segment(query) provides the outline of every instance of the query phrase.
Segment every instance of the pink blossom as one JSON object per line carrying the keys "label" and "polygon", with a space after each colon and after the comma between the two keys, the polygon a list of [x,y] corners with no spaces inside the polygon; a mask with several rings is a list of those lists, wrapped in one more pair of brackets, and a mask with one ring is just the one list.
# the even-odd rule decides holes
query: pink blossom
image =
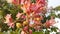
{"label": "pink blossom", "polygon": [[15,16],[19,19],[21,17],[22,13],[17,12],[19,13]]}
{"label": "pink blossom", "polygon": [[17,1],[15,0],[13,0],[12,4],[13,2],[13,4],[17,4]]}
{"label": "pink blossom", "polygon": [[53,25],[54,23],[55,25],[55,20],[54,19],[50,19],[50,20],[46,22],[46,26],[49,27]]}
{"label": "pink blossom", "polygon": [[5,18],[8,26],[14,28],[14,24],[12,19],[11,14],[7,14]]}
{"label": "pink blossom", "polygon": [[11,14],[7,14],[5,18],[7,23],[11,23],[12,21],[12,19]]}
{"label": "pink blossom", "polygon": [[9,23],[7,24],[10,28],[14,28],[14,23]]}
{"label": "pink blossom", "polygon": [[21,0],[21,4],[24,4],[24,0]]}
{"label": "pink blossom", "polygon": [[27,16],[23,15],[20,17],[25,19],[26,17]]}
{"label": "pink blossom", "polygon": [[46,26],[48,29],[51,25],[47,19],[45,26],[46,24]]}
{"label": "pink blossom", "polygon": [[12,3],[16,5],[20,5],[21,1],[22,0],[13,0],[13,2]]}
{"label": "pink blossom", "polygon": [[22,29],[25,31],[28,31],[28,26],[26,26]]}
{"label": "pink blossom", "polygon": [[37,31],[41,30],[41,27],[37,25],[33,28]]}
{"label": "pink blossom", "polygon": [[29,34],[32,34],[32,30],[29,30]]}
{"label": "pink blossom", "polygon": [[55,24],[55,20],[54,19],[50,19],[49,22],[51,25]]}

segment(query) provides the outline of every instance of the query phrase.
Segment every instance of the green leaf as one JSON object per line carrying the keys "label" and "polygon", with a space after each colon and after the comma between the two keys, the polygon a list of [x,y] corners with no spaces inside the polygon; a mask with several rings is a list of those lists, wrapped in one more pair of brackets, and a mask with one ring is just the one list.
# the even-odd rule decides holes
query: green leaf
{"label": "green leaf", "polygon": [[55,10],[60,11],[60,6],[58,6],[54,8]]}
{"label": "green leaf", "polygon": [[33,32],[33,34],[44,34],[43,31],[38,31],[40,32]]}
{"label": "green leaf", "polygon": [[45,34],[49,34],[51,33],[47,30],[46,29]]}
{"label": "green leaf", "polygon": [[53,27],[52,29],[51,27],[51,31],[53,31],[57,32],[58,27],[57,29],[57,27]]}

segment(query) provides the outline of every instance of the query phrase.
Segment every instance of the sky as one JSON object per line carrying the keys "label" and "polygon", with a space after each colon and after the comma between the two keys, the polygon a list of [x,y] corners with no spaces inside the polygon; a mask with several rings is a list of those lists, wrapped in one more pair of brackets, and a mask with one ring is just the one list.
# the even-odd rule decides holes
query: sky
{"label": "sky", "polygon": [[59,6],[60,4],[60,0],[48,0],[48,7],[52,6],[53,7]]}

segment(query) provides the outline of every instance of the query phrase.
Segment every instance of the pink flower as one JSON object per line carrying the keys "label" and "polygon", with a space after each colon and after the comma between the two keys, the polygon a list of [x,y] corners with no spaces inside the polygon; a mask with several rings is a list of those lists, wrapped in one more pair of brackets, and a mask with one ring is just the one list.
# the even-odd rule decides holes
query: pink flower
{"label": "pink flower", "polygon": [[46,26],[48,29],[51,25],[47,19],[45,26],[46,24]]}
{"label": "pink flower", "polygon": [[55,20],[54,19],[50,19],[50,20],[46,22],[46,26],[49,27],[53,25],[54,23],[55,25]]}
{"label": "pink flower", "polygon": [[24,15],[22,15],[21,18],[25,19],[27,17]]}
{"label": "pink flower", "polygon": [[5,19],[11,18],[11,14],[7,14],[5,18],[7,18]]}
{"label": "pink flower", "polygon": [[28,31],[28,26],[26,26],[22,29],[25,31]]}
{"label": "pink flower", "polygon": [[36,7],[36,6],[33,2],[30,6],[31,11],[35,11]]}
{"label": "pink flower", "polygon": [[19,13],[15,16],[19,19],[21,17],[22,13],[17,12]]}
{"label": "pink flower", "polygon": [[45,0],[36,0],[36,3],[31,3],[31,0],[22,0],[23,7],[22,5],[22,7],[25,12],[25,13],[29,14],[33,12],[38,13],[40,13],[42,9],[45,9],[42,7],[45,7],[45,3],[46,5]]}
{"label": "pink flower", "polygon": [[45,0],[36,0],[36,3],[40,3],[45,4]]}
{"label": "pink flower", "polygon": [[9,23],[7,24],[10,28],[14,28],[14,23]]}
{"label": "pink flower", "polygon": [[6,23],[12,23],[12,19],[11,14],[7,14],[5,18],[6,19]]}
{"label": "pink flower", "polygon": [[16,5],[20,5],[21,1],[22,0],[13,0],[13,2],[12,3]]}
{"label": "pink flower", "polygon": [[49,22],[51,25],[55,24],[55,20],[54,19],[50,19]]}
{"label": "pink flower", "polygon": [[13,0],[12,4],[13,2],[13,4],[17,4],[17,0]]}
{"label": "pink flower", "polygon": [[21,4],[24,4],[24,0],[21,0]]}
{"label": "pink flower", "polygon": [[14,28],[14,24],[12,19],[11,14],[7,14],[5,18],[8,26]]}
{"label": "pink flower", "polygon": [[29,34],[32,34],[32,30],[29,30]]}

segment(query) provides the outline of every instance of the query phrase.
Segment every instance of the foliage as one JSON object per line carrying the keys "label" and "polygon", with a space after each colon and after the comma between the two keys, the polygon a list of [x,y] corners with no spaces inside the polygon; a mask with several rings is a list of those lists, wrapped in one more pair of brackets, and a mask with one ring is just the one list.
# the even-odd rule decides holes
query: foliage
{"label": "foliage", "polygon": [[53,9],[59,11],[60,11],[60,6],[58,6]]}

